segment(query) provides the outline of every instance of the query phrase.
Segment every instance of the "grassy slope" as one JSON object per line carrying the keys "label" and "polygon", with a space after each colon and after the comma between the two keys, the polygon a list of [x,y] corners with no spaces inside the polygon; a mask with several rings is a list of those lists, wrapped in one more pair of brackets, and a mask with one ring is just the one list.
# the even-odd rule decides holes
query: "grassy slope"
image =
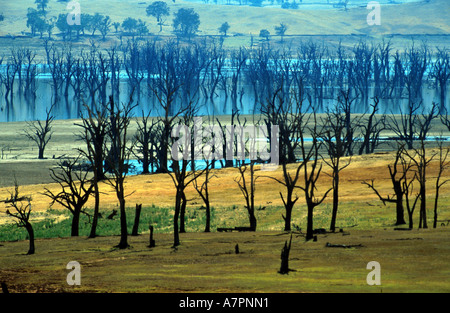
{"label": "grassy slope", "polygon": [[[327,10],[288,10],[273,8],[261,8],[246,6],[206,5],[179,0],[175,3],[167,1],[172,14],[182,7],[192,7],[199,13],[201,22],[200,31],[202,35],[218,35],[217,28],[226,20],[230,25],[230,34],[240,33],[246,35],[251,34],[258,35],[260,29],[266,28],[274,34],[273,27],[281,22],[285,22],[289,26],[288,35],[368,34],[373,35],[404,34],[450,34],[450,25],[447,14],[450,3],[446,0],[432,0],[428,3],[422,2],[391,6],[381,6],[381,26],[369,27],[366,22],[366,17],[369,11],[365,8],[357,8],[346,11],[341,9]],[[151,32],[157,33],[159,29],[154,18],[145,16],[145,8],[151,1],[144,4],[139,0],[122,1],[118,0],[97,0],[99,1],[81,2],[81,13],[93,13],[97,12],[110,16],[112,20],[121,22],[127,17],[141,18],[149,24]],[[34,0],[20,0],[2,4],[1,10],[5,16],[5,20],[0,23],[0,36],[9,34],[16,35],[30,31],[26,27],[26,8],[35,7]],[[68,12],[64,3],[50,1],[48,16],[56,16],[60,13]],[[166,35],[170,34],[172,27],[167,25],[162,34]],[[170,26],[172,18],[171,16],[166,23]]]}

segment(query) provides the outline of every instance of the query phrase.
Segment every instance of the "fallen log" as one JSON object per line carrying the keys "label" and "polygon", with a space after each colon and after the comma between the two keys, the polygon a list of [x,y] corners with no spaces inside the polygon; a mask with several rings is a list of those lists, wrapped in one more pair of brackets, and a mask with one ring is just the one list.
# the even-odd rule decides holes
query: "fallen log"
{"label": "fallen log", "polygon": [[332,244],[327,242],[325,246],[326,247],[330,247],[345,248],[362,247],[362,244],[353,245],[337,244]]}

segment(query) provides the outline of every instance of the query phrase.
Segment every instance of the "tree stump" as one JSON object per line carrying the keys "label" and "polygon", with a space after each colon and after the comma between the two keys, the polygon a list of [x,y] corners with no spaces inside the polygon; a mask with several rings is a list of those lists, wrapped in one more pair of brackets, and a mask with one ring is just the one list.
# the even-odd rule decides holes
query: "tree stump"
{"label": "tree stump", "polygon": [[142,207],[142,204],[136,204],[136,208],[135,219],[132,231],[132,236],[136,236],[138,235],[138,231],[140,216],[141,211]]}
{"label": "tree stump", "polygon": [[8,294],[9,293],[8,288],[5,282],[1,282],[1,285],[2,291],[4,294]]}
{"label": "tree stump", "polygon": [[111,214],[107,216],[107,219],[113,220],[111,219],[115,218],[113,217],[117,215],[117,210],[115,209],[114,208]]}
{"label": "tree stump", "polygon": [[237,243],[235,246],[235,254],[239,254],[240,253],[239,250],[239,246]]}
{"label": "tree stump", "polygon": [[155,240],[153,238],[153,226],[149,226],[150,231],[149,244],[149,248],[155,247]]}
{"label": "tree stump", "polygon": [[291,235],[289,243],[289,246],[286,240],[285,243],[285,244],[281,252],[281,266],[279,271],[278,272],[278,273],[283,274],[288,274],[291,269],[289,269],[289,255],[291,246],[292,236],[292,232]]}

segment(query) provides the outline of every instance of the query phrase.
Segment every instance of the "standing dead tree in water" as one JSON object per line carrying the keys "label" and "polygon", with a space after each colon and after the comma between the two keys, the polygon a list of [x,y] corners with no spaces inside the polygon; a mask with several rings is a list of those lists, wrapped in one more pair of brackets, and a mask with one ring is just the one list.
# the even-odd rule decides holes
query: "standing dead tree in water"
{"label": "standing dead tree in water", "polygon": [[439,114],[444,114],[446,111],[446,95],[448,83],[450,80],[450,53],[446,50],[437,48],[436,60],[433,62],[432,69],[430,74],[430,78],[434,78],[436,87],[439,87],[439,97],[440,101],[439,110]]}
{"label": "standing dead tree in water", "polygon": [[386,43],[383,39],[382,42],[374,49],[373,58],[374,96],[376,98],[380,98],[385,99],[390,97],[389,92],[391,81],[391,72],[390,59],[392,47],[390,40]]}
{"label": "standing dead tree in water", "polygon": [[[7,103],[11,102],[12,104],[13,100],[14,88],[15,78],[18,71],[17,67],[14,63],[12,57],[9,57],[6,61],[4,73],[0,72],[0,83],[4,86],[5,90],[5,97],[4,97]],[[3,60],[3,56],[2,58],[0,61],[4,61]]]}
{"label": "standing dead tree in water", "polygon": [[64,77],[67,73],[67,69],[65,68],[64,53],[63,51],[58,49],[54,44],[49,45],[48,40],[44,41],[44,47],[46,55],[48,68],[51,74],[52,80],[53,99],[53,103],[57,103],[59,101],[59,97],[64,81]]}
{"label": "standing dead tree in water", "polygon": [[189,105],[179,108],[177,106],[177,100],[179,97],[179,92],[182,82],[179,81],[177,62],[179,57],[178,52],[176,52],[177,47],[171,44],[167,44],[165,50],[160,50],[158,53],[159,56],[155,65],[158,76],[149,87],[156,98],[162,112],[158,117],[158,122],[160,146],[156,154],[159,161],[159,167],[155,172],[162,173],[168,173],[168,158],[171,134],[172,129],[177,118],[185,113],[189,109]]}
{"label": "standing dead tree in water", "polygon": [[422,88],[424,80],[424,75],[427,69],[429,62],[429,54],[428,47],[424,44],[419,48],[414,47],[414,42],[413,46],[405,51],[404,56],[403,62],[404,67],[403,76],[408,96],[408,103],[422,103]]}
{"label": "standing dead tree in water", "polygon": [[46,110],[46,117],[44,121],[39,120],[35,121],[27,122],[27,127],[24,131],[24,135],[30,140],[35,142],[38,147],[38,159],[44,159],[44,152],[46,147],[48,143],[52,137],[52,124],[54,120],[54,116],[52,113],[54,106],[52,104],[51,108]]}
{"label": "standing dead tree in water", "polygon": [[373,72],[373,66],[374,48],[368,46],[365,42],[361,42],[353,48],[354,58],[353,74],[352,78],[355,80],[352,83],[355,87],[362,98],[365,108],[368,103],[369,89]]}
{"label": "standing dead tree in water", "polygon": [[[29,249],[27,254],[30,255],[35,253],[34,232],[32,225],[30,222],[31,206],[31,197],[19,195],[19,185],[15,179],[15,187],[14,192],[10,192],[10,198],[2,201],[15,211],[11,212],[8,208],[6,211],[6,214],[16,219],[16,223],[18,227],[23,227],[27,230],[29,242]],[[25,201],[28,203],[26,204],[22,203]]]}
{"label": "standing dead tree in water", "polygon": [[[37,91],[36,82],[38,63],[34,61],[36,57],[36,53],[29,49],[26,49],[24,53],[25,53],[25,79],[24,94],[26,98],[35,98],[36,96],[36,89]],[[0,84],[1,86],[1,81]]]}
{"label": "standing dead tree in water", "polygon": [[49,197],[52,201],[50,206],[56,203],[60,204],[71,212],[72,216],[72,221],[71,236],[79,236],[79,222],[81,213],[84,213],[83,208],[90,196],[94,186],[89,178],[87,178],[89,172],[83,168],[82,164],[79,163],[80,157],[78,157],[73,160],[68,159],[58,163],[58,170],[51,169],[51,177],[55,183],[59,185],[61,189],[57,194],[45,187],[45,196]]}

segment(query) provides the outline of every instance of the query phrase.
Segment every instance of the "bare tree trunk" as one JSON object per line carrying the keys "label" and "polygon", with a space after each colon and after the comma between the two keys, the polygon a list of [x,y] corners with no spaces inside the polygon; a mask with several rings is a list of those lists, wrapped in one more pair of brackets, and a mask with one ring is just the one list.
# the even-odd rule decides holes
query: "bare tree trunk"
{"label": "bare tree trunk", "polygon": [[72,216],[71,235],[73,237],[79,236],[79,223],[81,211],[81,207],[80,209],[75,209]]}
{"label": "bare tree trunk", "polygon": [[180,233],[184,233],[186,232],[185,227],[185,219],[186,207],[187,201],[184,189],[182,190],[181,191],[181,198],[180,217]]}
{"label": "bare tree trunk", "polygon": [[139,223],[142,206],[142,204],[136,204],[135,219],[132,232],[132,236],[137,236],[138,234]]}
{"label": "bare tree trunk", "polygon": [[30,255],[35,253],[34,235],[34,233],[32,225],[28,222],[27,222],[25,227],[28,233],[29,241],[29,249],[27,253],[27,255]]}
{"label": "bare tree trunk", "polygon": [[177,189],[175,203],[175,209],[174,213],[173,222],[174,240],[173,247],[176,247],[180,245],[179,235],[179,231],[178,224],[180,212],[181,202],[181,195],[178,187]]}
{"label": "bare tree trunk", "polygon": [[338,207],[339,199],[339,171],[336,171],[333,175],[333,204],[331,221],[330,226],[330,231],[333,232],[335,231],[335,228],[337,216]]}
{"label": "bare tree trunk", "polygon": [[98,185],[98,182],[96,177],[94,177],[94,183],[93,181],[94,187],[93,186],[95,199],[94,208],[94,214],[90,233],[89,238],[95,238],[96,236],[96,231],[98,223],[99,212],[100,196]]}
{"label": "bare tree trunk", "polygon": [[117,248],[121,249],[125,249],[129,246],[127,240],[128,232],[127,227],[126,216],[125,205],[125,201],[123,192],[120,192],[120,195],[118,194],[120,209],[120,218],[121,238]]}

